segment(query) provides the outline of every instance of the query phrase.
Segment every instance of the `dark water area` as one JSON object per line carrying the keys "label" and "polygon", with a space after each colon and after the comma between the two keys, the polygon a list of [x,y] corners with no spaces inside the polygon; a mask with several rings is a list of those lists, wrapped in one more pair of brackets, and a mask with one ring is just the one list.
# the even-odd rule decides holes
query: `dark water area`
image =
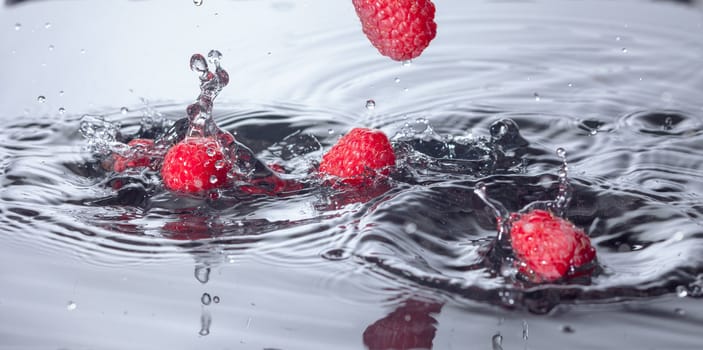
{"label": "dark water area", "polygon": [[[0,349],[131,349],[135,348],[298,349],[700,349],[703,320],[703,101],[703,10],[697,2],[628,1],[436,2],[438,35],[422,56],[404,64],[380,56],[364,37],[350,2],[204,1],[202,5],[161,1],[116,2],[91,9],[85,2],[8,2],[0,11],[2,37],[0,170]],[[87,121],[129,137],[146,125],[162,131],[181,118],[197,92],[197,78],[185,64],[192,53],[218,48],[232,80],[214,104],[213,115],[220,128],[231,132],[263,161],[282,165],[304,188],[284,196],[260,196],[225,190],[217,200],[179,195],[164,190],[158,173],[142,169],[120,174],[104,170],[90,146],[101,137],[85,138],[80,131]],[[590,276],[537,285],[518,279],[514,267],[487,258],[497,235],[495,215],[473,191],[482,182],[489,197],[513,212],[559,196],[560,147],[565,150],[572,196],[564,214],[589,235],[598,255],[598,266]],[[391,138],[399,163],[388,184],[368,191],[340,191],[320,186],[313,173],[324,152],[352,127],[378,127]]]}

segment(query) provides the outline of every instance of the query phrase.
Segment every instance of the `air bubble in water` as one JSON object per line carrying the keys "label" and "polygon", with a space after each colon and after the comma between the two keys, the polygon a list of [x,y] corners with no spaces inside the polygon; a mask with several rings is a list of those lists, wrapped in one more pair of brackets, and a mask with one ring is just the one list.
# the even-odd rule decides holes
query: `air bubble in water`
{"label": "air bubble in water", "polygon": [[210,157],[214,157],[216,153],[216,150],[214,148],[210,147],[206,149],[206,154]]}
{"label": "air bubble in water", "polygon": [[201,297],[201,303],[204,305],[208,305],[210,304],[212,300],[211,296],[207,293],[203,293],[203,294]]}
{"label": "air bubble in water", "polygon": [[[223,160],[217,160],[214,165],[215,167],[215,169],[219,170],[223,168],[225,164],[225,161]],[[211,177],[211,181],[212,183],[212,179]]]}
{"label": "air bubble in water", "polygon": [[193,0],[194,5],[199,6],[201,6],[203,4],[203,0]]}
{"label": "air bubble in water", "polygon": [[365,105],[366,109],[371,110],[375,109],[376,105],[375,101],[372,99],[368,99],[370,100],[367,100]]}
{"label": "air bubble in water", "polygon": [[42,95],[41,95],[37,97],[37,101],[41,103],[44,103],[46,101],[46,97]]}
{"label": "air bubble in water", "polygon": [[77,308],[77,304],[73,301],[69,301],[66,306],[66,307],[68,311],[72,311],[76,309]]}
{"label": "air bubble in water", "polygon": [[220,300],[219,296],[214,296],[212,299],[215,304],[216,302],[216,304],[220,302]]}
{"label": "air bubble in water", "polygon": [[218,179],[216,175],[211,175],[209,179],[209,182],[212,184],[216,184],[218,181]]}

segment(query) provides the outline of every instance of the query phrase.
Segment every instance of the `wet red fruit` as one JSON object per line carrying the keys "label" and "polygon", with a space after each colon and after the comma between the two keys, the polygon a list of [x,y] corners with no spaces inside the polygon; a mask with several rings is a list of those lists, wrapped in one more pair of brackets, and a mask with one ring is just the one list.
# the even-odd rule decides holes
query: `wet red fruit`
{"label": "wet red fruit", "polygon": [[219,144],[213,137],[190,137],[171,147],[165,155],[161,171],[164,184],[170,190],[179,192],[194,193],[206,191],[224,186],[227,182],[227,175],[231,168],[230,162],[224,157]]}
{"label": "wet red fruit", "polygon": [[436,35],[436,23],[434,22],[435,6],[430,0],[352,0],[354,6],[362,24],[363,31],[370,41],[379,51],[383,55],[399,61],[412,59],[418,57]]}
{"label": "wet red fruit", "polygon": [[137,138],[130,141],[128,145],[130,149],[127,155],[112,154],[113,163],[112,164],[112,169],[116,172],[122,172],[129,168],[144,167],[150,166],[152,158],[151,152],[153,151],[154,145],[154,140],[148,139],[141,139]]}
{"label": "wet red fruit", "polygon": [[550,212],[542,210],[536,210],[523,214],[515,214],[517,219],[512,223],[510,234],[512,247],[518,262],[518,269],[533,282],[547,282],[554,281],[567,276],[572,268],[578,268],[592,261],[596,255],[596,251],[591,245],[589,237],[583,231],[568,220],[558,217]]}
{"label": "wet red fruit", "polygon": [[388,176],[390,167],[394,166],[396,158],[390,142],[384,133],[378,130],[363,128],[355,128],[337,142],[323,157],[319,167],[319,173],[335,177],[342,183],[352,186],[366,184],[373,180],[375,176],[380,175]]}

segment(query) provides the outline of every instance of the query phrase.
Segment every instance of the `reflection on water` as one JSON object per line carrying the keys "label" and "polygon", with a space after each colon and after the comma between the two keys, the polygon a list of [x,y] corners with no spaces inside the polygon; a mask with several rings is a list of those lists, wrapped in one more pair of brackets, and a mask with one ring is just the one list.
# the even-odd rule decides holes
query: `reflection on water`
{"label": "reflection on water", "polygon": [[[5,84],[2,95],[4,128],[0,132],[0,222],[2,226],[0,314],[13,316],[0,319],[0,345],[11,347],[83,348],[90,347],[219,347],[306,349],[313,347],[350,349],[491,347],[496,348],[695,348],[700,342],[701,308],[698,302],[703,285],[701,219],[703,117],[699,99],[703,84],[701,17],[699,9],[666,2],[477,3],[445,2],[437,6],[438,37],[422,56],[407,66],[388,62],[369,48],[350,6],[319,1],[288,6],[285,11],[267,2],[171,4],[176,18],[189,13],[197,24],[187,25],[160,11],[160,1],[121,3],[75,22],[70,11],[84,5],[60,2],[67,9],[54,13],[56,2],[34,2],[2,9],[9,52],[3,52]],[[78,134],[82,114],[99,115],[126,135],[135,134],[146,119],[167,126],[184,117],[193,94],[192,78],[182,60],[193,52],[192,42],[223,49],[232,81],[211,112],[221,128],[232,133],[263,161],[288,167],[292,178],[305,179],[335,140],[354,126],[378,127],[391,137],[401,162],[388,187],[365,193],[331,191],[312,185],[285,198],[230,192],[217,201],[176,195],[163,190],[158,174],[142,170],[121,174],[105,171]],[[557,147],[567,150],[573,196],[565,215],[591,236],[601,265],[590,281],[573,280],[541,286],[516,283],[485,258],[496,234],[494,215],[474,192],[479,181],[486,184],[487,195],[514,212],[535,201],[553,200],[559,192]],[[136,7],[133,26],[119,26],[132,41],[127,44],[98,23]],[[159,53],[159,64],[145,68],[123,52]],[[144,43],[136,33],[150,39],[156,16],[170,34]],[[328,10],[334,16],[311,19],[309,13]],[[100,40],[80,35],[89,24]],[[265,24],[251,20],[259,15],[271,16]],[[100,33],[113,40],[106,48]],[[215,27],[219,36],[204,35]]]}

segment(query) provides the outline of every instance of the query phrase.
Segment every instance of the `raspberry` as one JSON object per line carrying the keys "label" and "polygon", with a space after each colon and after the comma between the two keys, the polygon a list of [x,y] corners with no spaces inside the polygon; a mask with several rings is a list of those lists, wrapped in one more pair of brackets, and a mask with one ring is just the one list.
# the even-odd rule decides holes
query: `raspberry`
{"label": "raspberry", "polygon": [[191,193],[196,193],[206,191],[224,186],[227,181],[227,175],[232,166],[224,156],[217,141],[210,137],[189,137],[170,148],[164,158],[161,173],[165,186],[172,191]]}
{"label": "raspberry", "polygon": [[154,147],[154,140],[137,138],[130,141],[127,145],[131,148],[126,155],[112,154],[112,169],[116,172],[122,172],[129,168],[144,167],[150,166],[152,158],[151,153]]}
{"label": "raspberry", "polygon": [[379,51],[383,55],[398,61],[412,59],[418,57],[434,38],[436,34],[436,23],[434,22],[435,6],[430,0],[352,0],[353,4],[361,21],[363,31],[370,41]]}
{"label": "raspberry", "polygon": [[355,186],[366,184],[378,174],[388,176],[391,166],[395,165],[395,155],[387,136],[382,131],[363,128],[354,128],[337,142],[323,157],[319,167],[320,173],[339,178],[339,182],[349,185]]}
{"label": "raspberry", "polygon": [[571,269],[580,267],[592,261],[596,255],[595,249],[591,245],[589,237],[579,228],[569,221],[544,210],[536,210],[523,214],[514,214],[516,221],[512,222],[510,233],[512,247],[518,262],[518,269],[533,282],[549,282],[557,280],[568,275]]}

